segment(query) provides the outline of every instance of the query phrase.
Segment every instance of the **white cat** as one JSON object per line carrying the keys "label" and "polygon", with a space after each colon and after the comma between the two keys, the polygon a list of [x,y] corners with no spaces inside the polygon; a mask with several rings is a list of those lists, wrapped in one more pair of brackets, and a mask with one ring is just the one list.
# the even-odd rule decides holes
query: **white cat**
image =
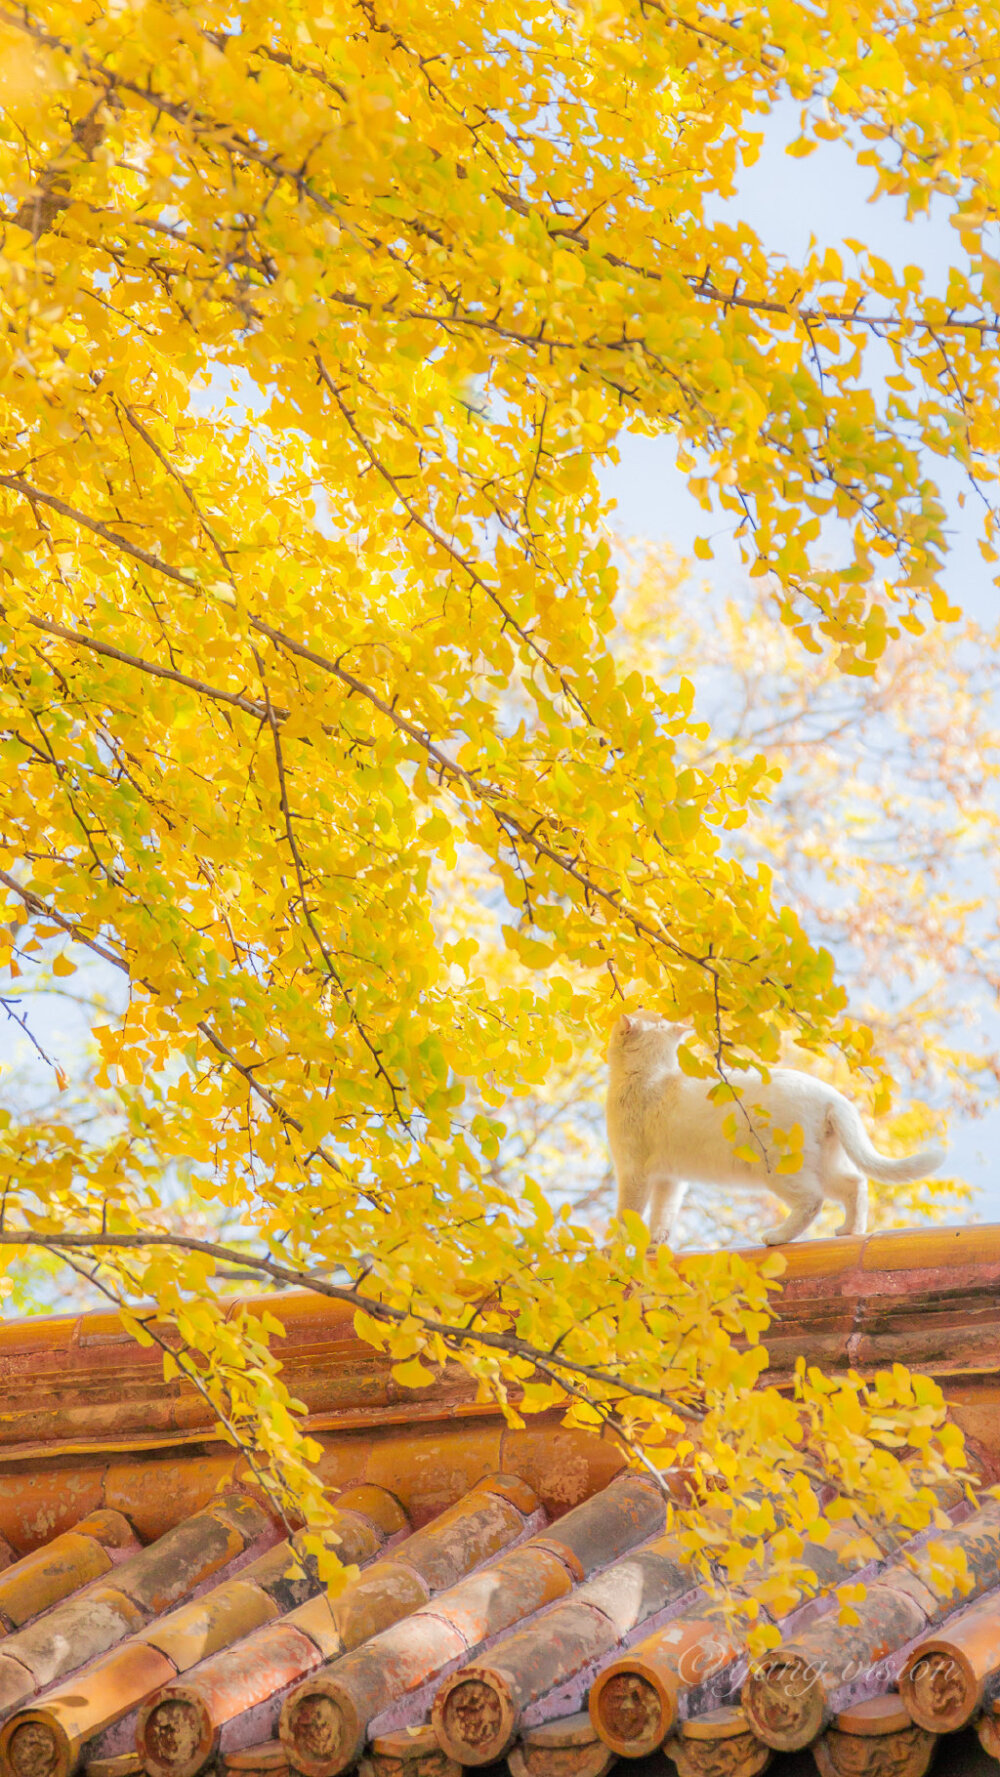
{"label": "white cat", "polygon": [[[680,1071],[676,1059],[678,1046],[689,1033],[685,1027],[643,1010],[618,1019],[608,1050],[607,1133],[618,1185],[618,1216],[628,1209],[648,1217],[653,1243],[670,1243],[688,1182],[729,1186],[764,1186],[790,1206],[786,1221],[762,1234],[768,1245],[790,1242],[812,1224],[827,1197],[843,1205],[844,1218],[838,1234],[864,1234],[867,1224],[867,1177],[892,1182],[920,1179],[937,1169],[944,1155],[936,1149],[893,1160],[874,1150],[855,1107],[833,1087],[801,1071],[774,1068],[767,1083],[752,1071],[736,1073],[734,1082],[743,1092],[742,1105],[712,1102],[708,1095],[715,1081],[690,1078]],[[797,1123],[803,1131],[802,1168],[796,1173],[779,1174],[772,1162],[740,1160],[722,1127],[729,1116],[747,1114],[766,1151],[768,1122],[753,1115],[759,1105],[774,1128],[787,1130]]]}

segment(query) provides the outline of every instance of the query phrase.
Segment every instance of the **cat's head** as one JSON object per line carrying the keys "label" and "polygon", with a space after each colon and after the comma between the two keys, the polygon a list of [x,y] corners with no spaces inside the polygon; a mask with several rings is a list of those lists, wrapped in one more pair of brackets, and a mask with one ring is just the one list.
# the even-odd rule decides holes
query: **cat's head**
{"label": "cat's head", "polygon": [[612,1032],[608,1051],[609,1059],[618,1059],[627,1065],[629,1061],[648,1054],[651,1049],[675,1048],[688,1033],[687,1026],[669,1020],[654,1012],[641,1008],[634,1012],[623,1014],[618,1020]]}

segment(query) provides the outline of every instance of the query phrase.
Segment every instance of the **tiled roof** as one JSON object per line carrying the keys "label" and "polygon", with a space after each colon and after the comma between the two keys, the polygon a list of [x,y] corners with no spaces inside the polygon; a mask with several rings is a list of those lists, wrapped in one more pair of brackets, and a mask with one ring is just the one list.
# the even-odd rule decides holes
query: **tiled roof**
{"label": "tiled roof", "polygon": [[[934,1537],[964,1550],[973,1587],[959,1603],[940,1589],[941,1551],[875,1540],[849,1521],[804,1553],[820,1591],[777,1625],[781,1643],[749,1670],[741,1634],[712,1611],[666,1524],[665,1500],[652,1479],[627,1470],[614,1444],[543,1421],[520,1433],[460,1399],[451,1383],[421,1394],[418,1420],[393,1401],[376,1353],[365,1359],[337,1316],[293,1302],[288,1342],[309,1407],[332,1396],[324,1364],[338,1365],[341,1419],[324,1435],[323,1473],[337,1504],[333,1534],[358,1576],[330,1601],[297,1537],[289,1539],[241,1461],[192,1432],[186,1400],[134,1363],[105,1316],[0,1329],[0,1777],[197,1777],[205,1770],[227,1777],[449,1777],[505,1759],[510,1777],[603,1777],[616,1761],[665,1751],[681,1777],[754,1777],[777,1755],[809,1746],[821,1777],[921,1777],[941,1736],[975,1724],[984,1752],[1000,1763],[1000,1501],[952,1505],[952,1528]],[[936,1266],[926,1237],[879,1244],[880,1266],[865,1263],[869,1242],[818,1243],[797,1249],[774,1345],[807,1350],[839,1341],[840,1361],[865,1366],[864,1339],[885,1359],[884,1341],[920,1303],[928,1368],[939,1375],[973,1433],[989,1480],[1000,1474],[999,1233],[975,1229],[976,1245],[941,1234]],[[45,1355],[34,1442],[24,1438],[22,1360],[30,1349]],[[867,1584],[854,1626],[840,1625],[833,1590],[850,1576]],[[743,1578],[742,1592],[767,1597],[767,1557]],[[122,1413],[114,1420],[109,1349],[122,1377]],[[152,1408],[143,1431],[133,1422],[143,1399]]]}

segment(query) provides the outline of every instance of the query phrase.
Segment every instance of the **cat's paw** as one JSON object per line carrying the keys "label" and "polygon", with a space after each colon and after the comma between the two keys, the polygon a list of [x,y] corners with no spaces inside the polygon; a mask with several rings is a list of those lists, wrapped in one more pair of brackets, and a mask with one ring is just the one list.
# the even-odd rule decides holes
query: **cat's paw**
{"label": "cat's paw", "polygon": [[774,1246],[786,1243],[786,1236],[783,1228],[779,1226],[764,1231],[760,1237],[761,1243],[768,1246]]}

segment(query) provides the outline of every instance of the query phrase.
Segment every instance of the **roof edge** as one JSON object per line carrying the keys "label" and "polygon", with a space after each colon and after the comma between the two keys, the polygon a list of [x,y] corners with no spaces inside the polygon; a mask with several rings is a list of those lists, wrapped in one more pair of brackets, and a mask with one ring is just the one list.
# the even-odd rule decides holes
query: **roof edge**
{"label": "roof edge", "polygon": [[[918,1229],[804,1243],[781,1250],[787,1266],[765,1341],[770,1356],[769,1381],[785,1381],[799,1356],[832,1372],[852,1368],[867,1375],[898,1362],[938,1378],[949,1393],[989,1422],[1000,1419],[1000,1318],[996,1313],[1000,1276],[1000,1225]],[[164,1382],[160,1349],[138,1347],[114,1313],[101,1312],[67,1317],[34,1317],[0,1322],[0,1463],[148,1452],[209,1444],[219,1436],[204,1401],[182,1379]],[[389,1359],[363,1342],[354,1331],[352,1306],[309,1290],[259,1298],[232,1298],[229,1311],[258,1300],[283,1322],[286,1337],[277,1343],[289,1387],[306,1404],[313,1433],[332,1435],[358,1430],[490,1420],[491,1408],[475,1401],[466,1377],[446,1370],[435,1385],[416,1394],[394,1380]],[[743,1251],[749,1261],[773,1255],[773,1248]]]}

